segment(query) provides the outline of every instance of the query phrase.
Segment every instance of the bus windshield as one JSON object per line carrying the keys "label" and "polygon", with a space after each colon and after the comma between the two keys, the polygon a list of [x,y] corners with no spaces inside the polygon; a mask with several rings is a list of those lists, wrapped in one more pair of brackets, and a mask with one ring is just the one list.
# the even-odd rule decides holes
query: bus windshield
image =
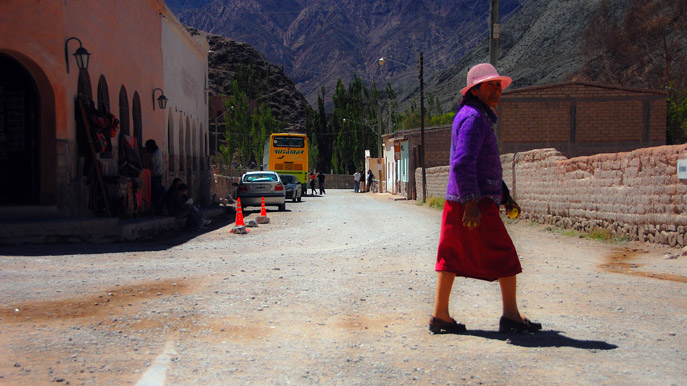
{"label": "bus windshield", "polygon": [[285,147],[302,148],[305,146],[305,142],[304,137],[279,136],[278,136],[273,136],[273,147]]}

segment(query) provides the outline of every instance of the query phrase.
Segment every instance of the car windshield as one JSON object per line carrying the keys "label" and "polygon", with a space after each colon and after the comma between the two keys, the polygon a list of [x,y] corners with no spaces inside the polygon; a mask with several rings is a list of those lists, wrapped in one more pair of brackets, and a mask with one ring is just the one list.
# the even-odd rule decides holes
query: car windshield
{"label": "car windshield", "polygon": [[292,184],[297,183],[296,180],[297,179],[293,176],[287,175],[283,176],[280,176],[283,183],[286,184]]}
{"label": "car windshield", "polygon": [[263,174],[255,174],[245,175],[243,179],[244,182],[274,182],[278,180],[276,175],[271,173],[265,173]]}

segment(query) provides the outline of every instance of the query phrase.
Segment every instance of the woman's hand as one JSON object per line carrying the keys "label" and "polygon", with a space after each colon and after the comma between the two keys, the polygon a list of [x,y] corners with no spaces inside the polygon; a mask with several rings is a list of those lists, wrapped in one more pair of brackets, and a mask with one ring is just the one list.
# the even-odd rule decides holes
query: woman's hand
{"label": "woman's hand", "polygon": [[464,213],[462,221],[463,225],[469,229],[477,228],[481,223],[481,212],[478,206],[479,199],[475,199],[465,203]]}
{"label": "woman's hand", "polygon": [[510,199],[505,203],[504,202],[504,207],[506,210],[506,214],[508,218],[514,219],[518,218],[521,212],[521,208],[519,206],[516,201],[515,202],[512,198],[508,198]]}

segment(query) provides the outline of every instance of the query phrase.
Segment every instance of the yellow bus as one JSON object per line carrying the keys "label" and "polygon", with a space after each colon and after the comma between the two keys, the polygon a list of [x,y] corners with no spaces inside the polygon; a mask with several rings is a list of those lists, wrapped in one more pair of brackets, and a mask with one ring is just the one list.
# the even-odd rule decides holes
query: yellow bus
{"label": "yellow bus", "polygon": [[293,133],[272,133],[264,145],[264,153],[262,165],[262,170],[267,170],[274,171],[280,174],[291,174],[296,176],[303,185],[303,192],[307,192],[308,174],[308,148],[307,137],[305,134]]}

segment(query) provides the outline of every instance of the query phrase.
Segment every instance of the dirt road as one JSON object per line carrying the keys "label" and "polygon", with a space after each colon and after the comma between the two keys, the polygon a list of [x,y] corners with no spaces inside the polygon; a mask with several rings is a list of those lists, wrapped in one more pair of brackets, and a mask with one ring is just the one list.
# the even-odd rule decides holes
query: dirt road
{"label": "dirt road", "polygon": [[523,221],[507,225],[520,254],[524,271],[519,277],[520,305],[529,318],[543,322],[545,331],[532,335],[502,335],[497,333],[501,297],[497,284],[457,278],[450,307],[454,317],[469,327],[466,335],[430,335],[426,324],[432,309],[435,281],[434,264],[441,212],[411,202],[390,200],[385,196],[332,190],[322,197],[305,197],[301,203],[287,203],[287,212],[267,212],[272,223],[252,229],[248,235],[232,235],[230,223],[216,223],[209,233],[134,244],[1,247],[0,256],[0,384],[5,385],[119,385],[336,384],[340,385],[437,384],[642,384],[683,385],[687,379],[687,320],[687,259],[677,250],[647,244],[609,244],[568,236]]}

